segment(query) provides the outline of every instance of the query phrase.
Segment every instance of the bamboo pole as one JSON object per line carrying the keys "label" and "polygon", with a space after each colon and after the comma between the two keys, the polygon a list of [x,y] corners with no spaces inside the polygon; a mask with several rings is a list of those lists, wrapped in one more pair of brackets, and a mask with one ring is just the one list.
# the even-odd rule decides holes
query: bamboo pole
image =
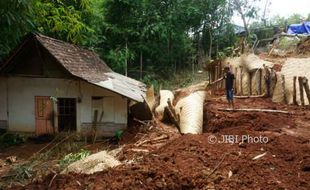
{"label": "bamboo pole", "polygon": [[299,105],[297,104],[296,93],[296,81],[297,77],[295,75],[293,78],[293,104],[295,105]]}
{"label": "bamboo pole", "polygon": [[304,106],[305,105],[304,100],[303,85],[303,77],[298,77],[299,84],[300,96],[301,105]]}
{"label": "bamboo pole", "polygon": [[303,83],[307,97],[309,104],[310,106],[310,92],[308,80],[306,77],[303,77]]}

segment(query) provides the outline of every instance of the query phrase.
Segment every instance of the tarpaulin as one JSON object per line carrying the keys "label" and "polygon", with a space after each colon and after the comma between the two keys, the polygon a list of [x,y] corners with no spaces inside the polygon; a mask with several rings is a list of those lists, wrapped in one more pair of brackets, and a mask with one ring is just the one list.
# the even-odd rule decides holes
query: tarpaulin
{"label": "tarpaulin", "polygon": [[310,22],[304,22],[300,24],[292,24],[288,27],[287,34],[310,34]]}

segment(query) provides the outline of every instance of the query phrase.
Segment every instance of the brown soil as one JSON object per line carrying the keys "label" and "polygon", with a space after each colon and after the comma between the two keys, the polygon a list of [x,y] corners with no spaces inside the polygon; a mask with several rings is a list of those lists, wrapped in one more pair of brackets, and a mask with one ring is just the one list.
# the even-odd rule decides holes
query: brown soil
{"label": "brown soil", "polygon": [[[109,170],[89,175],[74,174],[64,175],[50,175],[40,182],[35,182],[24,187],[17,187],[13,189],[228,189],[268,189],[272,190],[279,189],[302,189],[306,190],[310,189],[310,126],[309,122],[310,116],[310,111],[299,107],[276,104],[267,99],[244,99],[236,100],[236,108],[263,108],[287,110],[292,113],[291,115],[263,113],[224,112],[217,109],[226,107],[225,98],[213,98],[205,102],[206,118],[205,123],[208,127],[203,135],[178,135],[175,129],[157,122],[148,124],[144,127],[134,128],[125,134],[125,139],[120,143],[124,145],[124,150],[121,156],[122,160],[140,157],[133,164],[125,164]],[[164,135],[168,135],[168,139],[158,144],[147,143],[138,147],[136,145],[144,139],[152,139]],[[249,141],[253,136],[269,138],[267,143],[255,143]],[[236,143],[220,142],[225,135],[234,135]],[[151,151],[134,154],[129,150],[133,148],[142,148]],[[241,144],[241,135],[251,136]],[[253,161],[253,158],[266,152],[266,155]],[[213,141],[216,137],[218,141]]]}

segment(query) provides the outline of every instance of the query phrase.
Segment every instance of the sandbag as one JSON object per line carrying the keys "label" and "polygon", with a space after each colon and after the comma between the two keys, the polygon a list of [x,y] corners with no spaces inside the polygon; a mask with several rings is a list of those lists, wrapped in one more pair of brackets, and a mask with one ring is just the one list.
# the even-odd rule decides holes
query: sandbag
{"label": "sandbag", "polygon": [[159,106],[157,106],[155,110],[155,114],[159,120],[162,120],[164,116],[164,111],[166,106],[168,106],[168,103],[167,102],[169,98],[171,102],[174,100],[174,95],[171,91],[167,90],[160,90],[160,102]]}
{"label": "sandbag", "polygon": [[117,160],[114,156],[110,155],[107,151],[103,151],[96,153],[89,156],[83,159],[70,164],[62,173],[62,174],[66,173],[76,173],[93,174],[93,173],[105,170],[109,168],[117,166],[121,164],[121,162]]}
{"label": "sandbag", "polygon": [[203,123],[203,104],[205,99],[206,93],[205,91],[197,91],[187,96],[182,99],[178,101],[175,107],[176,114],[179,115],[179,119],[180,119],[179,123],[180,127],[180,132],[184,134],[188,133],[195,134],[201,134],[203,131],[202,127]]}
{"label": "sandbag", "polygon": [[[310,58],[288,58],[283,65],[282,69],[280,73],[278,73],[277,82],[272,99],[275,102],[283,102],[284,98],[282,83],[282,79],[281,75],[284,75],[285,79],[285,91],[288,103],[289,104],[293,104],[293,78],[294,76],[298,77],[301,76],[310,79]],[[296,99],[298,104],[301,105],[300,97],[300,93],[298,80],[297,78],[296,85]],[[309,105],[309,101],[306,97],[305,91],[303,88],[305,98],[304,99],[305,105]]]}

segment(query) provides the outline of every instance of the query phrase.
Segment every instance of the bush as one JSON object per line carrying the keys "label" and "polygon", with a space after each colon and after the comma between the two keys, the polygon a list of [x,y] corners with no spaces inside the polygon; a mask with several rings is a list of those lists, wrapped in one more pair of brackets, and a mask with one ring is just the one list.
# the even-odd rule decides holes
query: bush
{"label": "bush", "polygon": [[14,134],[4,133],[0,136],[0,148],[4,148],[15,145],[22,144],[22,143],[26,142],[27,138],[24,136],[18,134]]}

